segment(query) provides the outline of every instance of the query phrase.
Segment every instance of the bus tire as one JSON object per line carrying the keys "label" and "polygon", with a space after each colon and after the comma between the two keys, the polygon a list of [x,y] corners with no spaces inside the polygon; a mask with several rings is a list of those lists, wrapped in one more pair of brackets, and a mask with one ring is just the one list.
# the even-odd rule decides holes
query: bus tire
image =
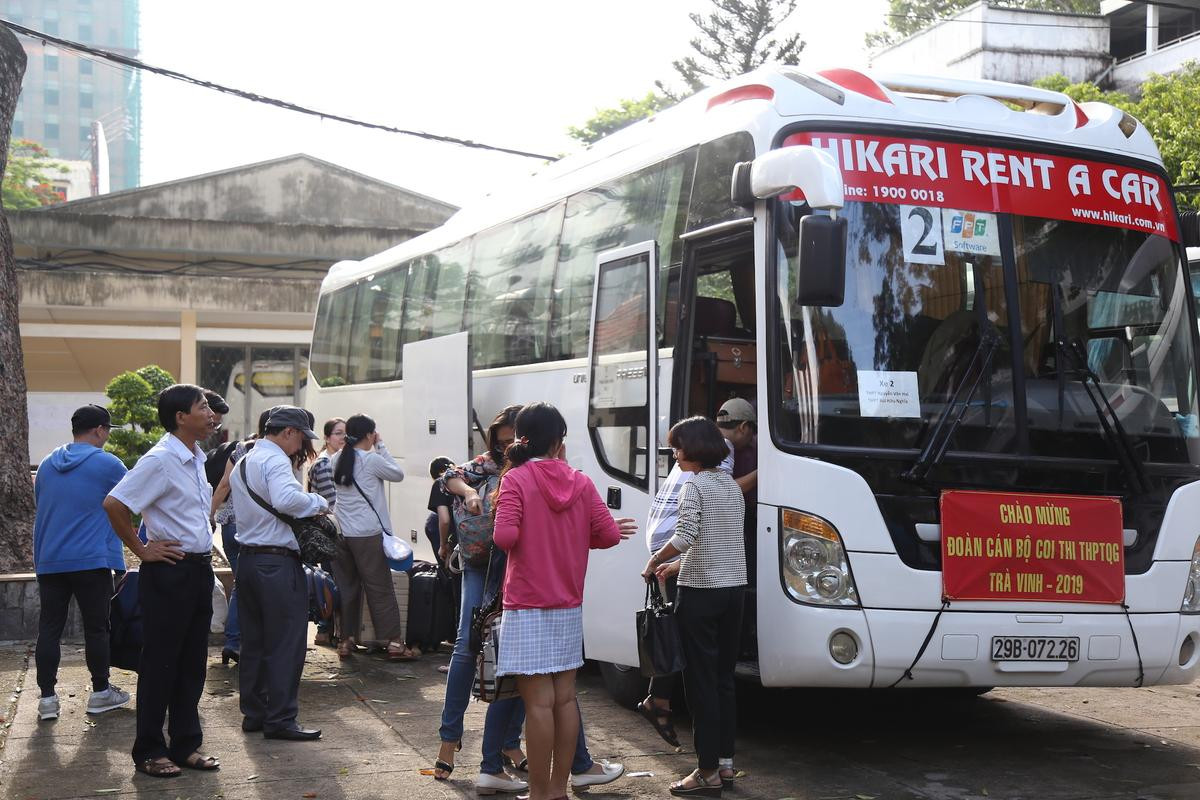
{"label": "bus tire", "polygon": [[599,666],[606,690],[615,701],[624,708],[632,709],[645,698],[648,692],[649,680],[641,675],[639,668],[602,661],[598,661]]}

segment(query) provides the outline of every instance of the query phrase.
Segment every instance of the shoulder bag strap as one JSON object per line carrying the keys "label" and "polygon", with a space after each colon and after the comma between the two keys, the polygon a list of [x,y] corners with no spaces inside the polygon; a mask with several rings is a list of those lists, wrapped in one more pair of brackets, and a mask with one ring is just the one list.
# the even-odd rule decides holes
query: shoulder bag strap
{"label": "shoulder bag strap", "polygon": [[370,499],[359,485],[355,479],[351,476],[352,482],[354,486],[374,513],[380,523],[384,533],[388,535],[393,535],[388,526],[385,525],[379,513],[372,504]]}
{"label": "shoulder bag strap", "polygon": [[246,468],[246,457],[239,462],[239,472],[247,491],[253,500],[263,508],[282,521],[290,525],[292,521],[290,517],[282,514],[276,510],[260,496],[249,486]]}

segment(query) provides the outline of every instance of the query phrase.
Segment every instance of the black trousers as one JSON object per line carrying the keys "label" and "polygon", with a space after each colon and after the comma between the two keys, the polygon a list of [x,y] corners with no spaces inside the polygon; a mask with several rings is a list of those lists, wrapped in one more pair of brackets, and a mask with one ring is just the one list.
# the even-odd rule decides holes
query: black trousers
{"label": "black trousers", "polygon": [[[185,559],[174,564],[163,562],[144,563],[140,570],[139,595],[142,612],[144,642],[139,665],[137,691],[137,730],[132,755],[135,762],[166,756],[179,763],[201,747],[203,739],[198,706],[205,684],[214,577],[210,563]],[[163,734],[164,720],[167,725],[168,744]]]}
{"label": "black trousers", "polygon": [[38,582],[40,602],[39,631],[35,654],[37,681],[43,698],[54,694],[60,660],[60,641],[68,616],[70,600],[74,597],[79,608],[85,636],[85,657],[92,681],[93,691],[102,691],[109,686],[109,608],[114,589],[112,571],[106,568],[38,575]]}
{"label": "black trousers", "polygon": [[258,553],[244,547],[240,554],[237,575],[241,648],[239,664],[240,709],[246,719],[270,732],[296,728],[299,688],[306,652],[307,613],[308,609],[307,586],[299,558],[283,555]]}
{"label": "black trousers", "polygon": [[705,771],[718,769],[719,758],[732,758],[734,754],[736,723],[736,694],[734,675],[738,655],[744,594],[744,586],[704,589],[679,586],[676,613],[687,663],[683,673],[687,702],[692,715],[695,747],[700,768]]}

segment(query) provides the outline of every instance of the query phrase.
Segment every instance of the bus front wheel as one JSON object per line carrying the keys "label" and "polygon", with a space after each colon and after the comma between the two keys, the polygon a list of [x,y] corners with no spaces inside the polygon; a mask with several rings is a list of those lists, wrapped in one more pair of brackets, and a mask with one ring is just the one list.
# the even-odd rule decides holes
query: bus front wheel
{"label": "bus front wheel", "polygon": [[633,708],[647,696],[649,680],[641,675],[639,668],[610,662],[600,661],[599,666],[606,689],[612,698],[620,705],[625,708]]}

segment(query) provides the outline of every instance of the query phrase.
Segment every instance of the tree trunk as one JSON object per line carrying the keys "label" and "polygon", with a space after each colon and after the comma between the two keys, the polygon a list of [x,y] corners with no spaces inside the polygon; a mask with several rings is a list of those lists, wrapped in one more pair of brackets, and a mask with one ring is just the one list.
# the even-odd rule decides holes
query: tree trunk
{"label": "tree trunk", "polygon": [[[0,562],[0,572],[19,572],[32,570],[32,532],[35,509],[29,470],[28,427],[26,384],[18,318],[19,289],[14,261],[12,239],[6,215],[0,205]],[[11,128],[27,60],[24,50],[10,29],[0,25],[0,177],[6,169]]]}

